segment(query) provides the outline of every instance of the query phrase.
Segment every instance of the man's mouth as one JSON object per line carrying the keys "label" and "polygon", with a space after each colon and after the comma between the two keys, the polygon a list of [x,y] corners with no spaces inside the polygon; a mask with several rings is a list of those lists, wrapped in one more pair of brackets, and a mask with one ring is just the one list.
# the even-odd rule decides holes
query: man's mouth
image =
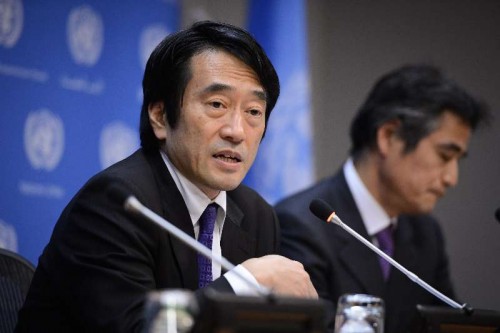
{"label": "man's mouth", "polygon": [[431,192],[439,198],[443,197],[445,193],[445,192],[440,190],[435,189],[431,191]]}
{"label": "man's mouth", "polygon": [[215,158],[223,161],[227,163],[237,163],[241,162],[241,158],[238,154],[234,153],[220,153],[213,155]]}

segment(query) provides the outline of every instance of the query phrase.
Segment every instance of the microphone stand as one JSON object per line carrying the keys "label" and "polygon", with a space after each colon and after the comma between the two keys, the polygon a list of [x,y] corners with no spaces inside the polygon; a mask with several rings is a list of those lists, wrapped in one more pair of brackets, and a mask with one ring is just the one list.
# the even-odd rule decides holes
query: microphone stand
{"label": "microphone stand", "polygon": [[[222,268],[228,271],[232,270],[237,276],[249,286],[258,292],[260,296],[269,297],[272,295],[271,291],[266,287],[254,282],[253,280],[248,279],[237,270],[234,270],[235,266],[224,257],[214,254],[211,250],[188,235],[171,223],[166,220],[145,206],[133,195],[126,195],[122,193],[117,194],[122,197],[125,196],[124,206],[125,210],[132,212],[145,217],[149,220],[155,223],[167,231],[182,242],[204,256],[220,264]],[[117,189],[111,189],[115,191]]]}
{"label": "microphone stand", "polygon": [[455,301],[440,292],[421,279],[415,274],[407,269],[370,242],[344,223],[342,221],[325,201],[318,199],[316,199],[311,202],[310,208],[313,214],[322,220],[324,220],[328,223],[333,222],[342,228],[365,245],[403,273],[411,280],[416,283],[424,289],[453,308],[462,309],[468,314],[472,313],[473,309],[465,303],[461,305]]}
{"label": "microphone stand", "polygon": [[423,288],[452,307],[461,309],[465,309],[467,305],[465,303],[461,305],[455,301],[440,292],[431,286],[421,279],[415,274],[407,269],[396,261],[391,257],[367,240],[357,233],[351,228],[341,221],[341,220],[336,214],[332,219],[334,223],[338,225],[360,241],[371,249],[375,252],[385,260],[395,267],[409,278],[409,279],[418,284]]}

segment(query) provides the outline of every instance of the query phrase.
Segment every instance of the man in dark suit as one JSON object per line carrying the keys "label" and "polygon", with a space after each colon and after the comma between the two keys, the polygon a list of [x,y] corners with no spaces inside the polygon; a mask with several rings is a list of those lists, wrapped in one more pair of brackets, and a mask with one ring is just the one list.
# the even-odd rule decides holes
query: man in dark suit
{"label": "man in dark suit", "polygon": [[[255,294],[256,290],[240,279],[240,274],[280,294],[315,298],[317,294],[301,264],[276,254],[280,236],[275,211],[256,193],[240,183],[253,162],[265,130],[268,117],[279,95],[279,81],[273,66],[257,42],[246,32],[231,25],[203,22],[186,30],[170,35],[159,44],[148,60],[143,81],[144,99],[141,114],[140,134],[142,148],[129,157],[93,177],[76,195],[64,210],[41,257],[24,306],[20,313],[17,332],[122,332],[141,331],[145,325],[143,305],[148,291],[171,288],[194,290],[207,288],[240,294]],[[213,253],[220,253],[238,266],[226,273],[215,261],[210,263],[156,225],[127,213],[106,191],[111,185],[120,186],[134,195],[144,204],[192,237],[210,239]],[[211,231],[205,231],[206,219],[211,220]]]}
{"label": "man in dark suit", "polygon": [[310,212],[308,206],[313,199],[322,199],[331,205],[340,218],[353,229],[389,254],[397,261],[431,285],[449,297],[455,296],[449,272],[448,260],[441,230],[436,220],[429,215],[440,197],[458,181],[458,162],[466,153],[471,132],[489,114],[485,107],[434,67],[421,65],[402,67],[383,76],[376,84],[351,125],[351,156],[336,174],[277,204],[276,209],[282,228],[282,253],[304,264],[320,296],[332,302],[332,317],[338,297],[346,293],[363,293],[383,297],[386,310],[386,332],[402,333],[408,329],[417,304],[443,304],[396,269],[382,263],[377,255],[341,228],[321,221]]}

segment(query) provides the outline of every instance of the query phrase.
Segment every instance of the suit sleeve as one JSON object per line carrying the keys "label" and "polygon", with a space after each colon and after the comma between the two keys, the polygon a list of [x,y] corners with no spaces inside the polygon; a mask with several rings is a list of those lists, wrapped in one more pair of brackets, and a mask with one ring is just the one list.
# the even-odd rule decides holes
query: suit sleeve
{"label": "suit sleeve", "polygon": [[63,213],[55,229],[50,244],[46,250],[47,268],[50,272],[51,282],[58,291],[57,296],[74,322],[79,323],[83,331],[137,332],[142,330],[143,320],[143,305],[147,291],[155,289],[154,266],[154,253],[158,242],[159,232],[154,226],[126,213],[117,202],[109,199],[105,190],[109,181],[95,181],[87,185],[68,206]]}

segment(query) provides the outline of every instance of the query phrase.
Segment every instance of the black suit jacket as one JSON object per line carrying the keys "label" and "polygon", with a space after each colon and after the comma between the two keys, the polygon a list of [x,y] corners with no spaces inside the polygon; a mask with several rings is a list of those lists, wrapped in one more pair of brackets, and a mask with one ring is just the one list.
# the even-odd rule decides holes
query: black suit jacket
{"label": "black suit jacket", "polygon": [[[281,252],[286,256],[302,262],[311,276],[312,281],[321,297],[330,301],[332,321],[338,297],[346,293],[366,293],[384,298],[386,311],[385,332],[404,333],[409,327],[417,304],[442,304],[439,300],[410,280],[403,274],[393,267],[387,282],[384,282],[377,255],[340,227],[323,222],[312,214],[308,207],[312,199],[321,198],[331,205],[343,222],[369,240],[368,234],[348,186],[342,170],[335,175],[277,204],[276,209],[281,226],[282,236]],[[416,216],[399,216],[395,235],[395,250],[394,259],[428,283],[450,297],[455,297],[450,279],[448,262],[441,230],[436,220],[426,214]]]}
{"label": "black suit jacket", "polygon": [[[55,227],[51,238],[41,257],[24,306],[20,312],[17,332],[72,332],[87,331],[123,332],[140,331],[143,326],[143,305],[147,292],[155,289],[178,288],[196,290],[198,281],[196,253],[156,225],[125,212],[120,203],[109,197],[107,190],[111,184],[119,184],[127,189],[148,207],[194,238],[194,232],[187,208],[159,153],[149,153],[139,150],[131,156],[93,177],[76,195],[62,213]],[[222,255],[235,265],[249,258],[275,253],[279,244],[279,229],[274,210],[255,192],[244,186],[227,193],[227,212],[221,240]],[[222,291],[233,292],[225,277],[220,277],[210,287]]]}

